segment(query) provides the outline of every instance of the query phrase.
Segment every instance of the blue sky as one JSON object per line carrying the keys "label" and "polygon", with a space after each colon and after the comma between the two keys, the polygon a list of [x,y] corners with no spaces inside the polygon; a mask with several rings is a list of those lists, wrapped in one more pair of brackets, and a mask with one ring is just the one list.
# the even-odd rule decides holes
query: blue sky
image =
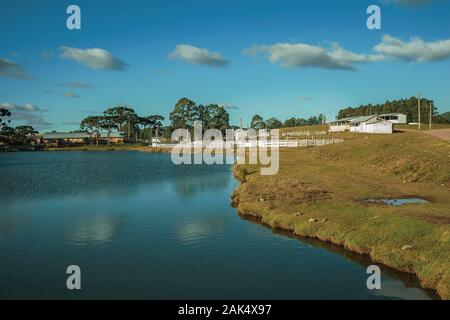
{"label": "blue sky", "polygon": [[[409,97],[420,93],[434,100],[439,112],[450,111],[450,27],[450,0],[363,0],[269,1],[239,0],[217,1],[213,0],[171,1],[82,1],[48,1],[0,0],[0,103],[12,110],[18,123],[29,123],[42,130],[76,130],[82,118],[118,104],[131,105],[140,115],[161,114],[167,117],[179,98],[187,97],[201,104],[218,103],[228,106],[232,124],[238,124],[241,117],[246,125],[256,112],[266,118],[273,116],[283,119],[290,117],[307,117],[324,112],[330,120],[343,107]],[[381,7],[382,30],[369,30],[366,26],[366,9],[372,3]],[[68,30],[66,26],[66,9],[71,3],[81,7],[81,30]]]}

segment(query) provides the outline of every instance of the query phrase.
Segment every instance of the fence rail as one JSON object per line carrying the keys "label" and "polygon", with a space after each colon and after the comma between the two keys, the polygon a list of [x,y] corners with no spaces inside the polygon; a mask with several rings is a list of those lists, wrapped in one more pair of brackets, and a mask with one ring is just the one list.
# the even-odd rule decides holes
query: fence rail
{"label": "fence rail", "polygon": [[293,137],[306,136],[321,135],[325,135],[329,132],[325,131],[312,131],[309,130],[305,131],[295,131],[282,133],[282,136],[285,137]]}
{"label": "fence rail", "polygon": [[171,148],[175,147],[182,148],[195,148],[218,149],[231,149],[235,147],[242,148],[252,148],[256,147],[263,148],[269,148],[273,147],[286,148],[311,147],[322,146],[332,144],[340,143],[344,142],[344,139],[336,139],[332,138],[330,139],[314,139],[292,140],[266,141],[251,141],[213,142],[205,142],[199,141],[193,142],[181,143],[171,144],[173,143],[158,144],[154,145],[155,147],[166,148]]}

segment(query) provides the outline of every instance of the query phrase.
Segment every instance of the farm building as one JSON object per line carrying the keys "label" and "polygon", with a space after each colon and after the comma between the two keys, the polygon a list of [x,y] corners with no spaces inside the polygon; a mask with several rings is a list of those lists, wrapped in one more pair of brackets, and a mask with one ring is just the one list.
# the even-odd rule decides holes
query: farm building
{"label": "farm building", "polygon": [[406,124],[407,122],[407,117],[405,114],[397,113],[391,113],[389,114],[383,114],[379,115],[379,118],[390,122],[396,124]]}
{"label": "farm building", "polygon": [[350,124],[351,120],[357,118],[355,117],[351,117],[347,118],[342,118],[335,121],[330,122],[329,125],[329,131],[331,132],[350,131]]}
{"label": "farm building", "polygon": [[334,121],[330,123],[329,131],[334,132],[342,131],[346,131],[364,133],[384,133],[389,134],[393,132],[393,123],[385,120],[376,115],[370,116],[365,116],[346,118],[341,119]]}
{"label": "farm building", "polygon": [[[80,144],[87,143],[91,140],[96,140],[96,133],[80,132],[73,132],[75,133],[67,132],[51,132],[44,134],[42,140],[46,142],[61,143],[67,143]],[[110,139],[111,143],[124,143],[124,134],[120,132],[110,132]],[[100,132],[98,138],[102,141],[106,141],[108,138],[108,132]]]}

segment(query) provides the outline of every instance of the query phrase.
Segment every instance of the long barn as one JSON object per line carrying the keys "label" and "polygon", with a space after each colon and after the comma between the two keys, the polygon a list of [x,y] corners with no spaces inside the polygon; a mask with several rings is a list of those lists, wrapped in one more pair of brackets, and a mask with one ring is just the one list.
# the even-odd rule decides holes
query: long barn
{"label": "long barn", "polygon": [[376,115],[371,116],[364,116],[345,118],[339,119],[330,123],[329,131],[332,132],[346,131],[362,133],[370,133],[389,134],[393,133],[393,123],[385,120],[380,117]]}

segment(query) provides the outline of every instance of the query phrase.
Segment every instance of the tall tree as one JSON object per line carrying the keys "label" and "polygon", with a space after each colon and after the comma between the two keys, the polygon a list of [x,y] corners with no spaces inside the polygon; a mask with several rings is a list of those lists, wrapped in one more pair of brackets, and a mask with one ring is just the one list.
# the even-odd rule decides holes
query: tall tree
{"label": "tall tree", "polygon": [[256,130],[262,129],[265,128],[265,123],[263,119],[260,115],[256,114],[257,115],[254,115],[251,121],[250,127]]}
{"label": "tall tree", "polygon": [[80,125],[81,130],[85,130],[89,132],[92,138],[92,134],[95,134],[96,142],[97,147],[99,143],[99,131],[101,128],[102,117],[98,116],[89,116],[82,120],[82,121]]}
{"label": "tall tree", "polygon": [[[144,137],[142,138],[150,140],[149,141],[149,145],[153,144],[152,143],[152,140],[153,130],[159,130],[162,126],[162,122],[164,119],[164,117],[160,115],[149,115],[151,116],[144,117],[140,117],[139,120],[140,125],[144,125],[144,131],[143,129]],[[145,135],[148,131],[149,135]]]}
{"label": "tall tree", "polygon": [[205,107],[204,118],[202,119],[204,128],[207,129],[217,129],[223,131],[229,128],[229,115],[225,108],[216,104],[212,104]]}
{"label": "tall tree", "polygon": [[110,145],[110,138],[112,129],[117,129],[119,128],[118,123],[118,121],[115,116],[107,115],[103,115],[105,116],[100,117],[99,126],[102,129],[107,130],[107,144]]}
{"label": "tall tree", "polygon": [[23,144],[27,144],[32,135],[39,133],[31,126],[26,126],[17,126],[15,129],[14,134],[14,138],[17,143]]}
{"label": "tall tree", "polygon": [[12,116],[9,110],[5,108],[1,107],[0,108],[0,127],[6,125],[6,123],[10,123],[10,121],[9,119],[5,121],[4,118]]}
{"label": "tall tree", "polygon": [[281,121],[274,117],[272,117],[265,121],[265,128],[270,129],[277,129],[282,127],[283,125]]}
{"label": "tall tree", "polygon": [[104,113],[105,116],[110,116],[115,122],[115,127],[120,131],[124,130],[124,125],[127,124],[127,135],[129,140],[131,136],[131,128],[137,124],[138,117],[135,112],[133,108],[125,106],[118,106],[112,107],[107,109]]}
{"label": "tall tree", "polygon": [[176,104],[173,110],[170,114],[169,118],[171,122],[172,129],[185,128],[193,128],[194,122],[200,119],[199,109],[196,104],[196,103],[186,98],[181,98]]}

